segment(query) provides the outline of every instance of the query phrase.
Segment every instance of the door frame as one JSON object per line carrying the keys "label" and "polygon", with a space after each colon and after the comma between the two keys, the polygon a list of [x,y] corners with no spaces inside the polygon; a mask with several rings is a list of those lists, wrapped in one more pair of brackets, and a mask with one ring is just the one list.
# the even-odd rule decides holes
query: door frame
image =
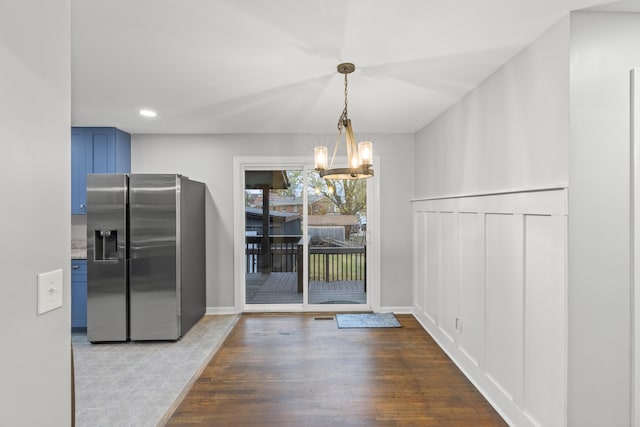
{"label": "door frame", "polygon": [[[234,240],[234,307],[236,312],[274,312],[363,311],[380,311],[380,228],[379,215],[380,209],[379,186],[379,175],[370,178],[367,187],[367,224],[366,235],[367,249],[366,264],[367,286],[367,304],[308,304],[308,275],[304,275],[302,304],[282,304],[266,305],[246,304],[245,279],[245,213],[244,204],[245,170],[281,170],[296,169],[309,170],[313,169],[313,162],[307,157],[234,156],[233,160]],[[304,246],[304,270],[308,271],[308,245]],[[376,155],[374,161],[379,171],[380,160]],[[302,203],[307,204],[307,195],[305,190]],[[303,232],[303,237],[307,238],[306,226]],[[307,209],[303,214],[306,225]]]}

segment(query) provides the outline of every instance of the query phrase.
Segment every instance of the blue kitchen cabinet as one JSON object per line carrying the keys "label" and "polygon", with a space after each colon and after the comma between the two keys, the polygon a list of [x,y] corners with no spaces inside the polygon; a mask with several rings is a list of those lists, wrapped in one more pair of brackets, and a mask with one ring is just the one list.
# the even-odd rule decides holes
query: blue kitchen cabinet
{"label": "blue kitchen cabinet", "polygon": [[72,188],[71,195],[71,208],[72,214],[86,214],[86,174],[91,173],[131,173],[131,139],[129,134],[119,129],[111,127],[73,127],[71,131],[71,184]]}
{"label": "blue kitchen cabinet", "polygon": [[83,259],[72,259],[71,282],[71,323],[72,329],[86,329],[87,325],[87,261]]}
{"label": "blue kitchen cabinet", "polygon": [[88,153],[88,144],[85,143],[85,133],[84,128],[72,128],[71,141],[71,192],[72,214],[82,214],[86,212],[85,208],[86,204],[86,180],[87,168],[90,163]]}

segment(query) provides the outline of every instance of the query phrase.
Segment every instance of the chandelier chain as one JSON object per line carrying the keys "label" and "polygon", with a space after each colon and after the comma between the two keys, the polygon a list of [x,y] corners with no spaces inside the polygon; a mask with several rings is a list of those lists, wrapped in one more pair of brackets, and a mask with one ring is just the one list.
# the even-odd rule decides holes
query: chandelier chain
{"label": "chandelier chain", "polygon": [[338,124],[338,130],[341,131],[344,125],[345,125],[348,118],[348,82],[347,75],[345,72],[344,77],[344,108],[342,113],[340,116]]}

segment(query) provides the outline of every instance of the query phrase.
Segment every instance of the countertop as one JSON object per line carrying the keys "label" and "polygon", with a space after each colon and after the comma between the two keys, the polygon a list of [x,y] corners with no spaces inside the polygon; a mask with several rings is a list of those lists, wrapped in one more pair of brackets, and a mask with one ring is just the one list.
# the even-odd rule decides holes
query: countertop
{"label": "countertop", "polygon": [[71,252],[71,259],[86,259],[87,255],[86,254],[86,248],[84,249],[72,249]]}
{"label": "countertop", "polygon": [[71,259],[86,259],[87,255],[86,254],[86,241],[84,240],[72,240],[71,243]]}

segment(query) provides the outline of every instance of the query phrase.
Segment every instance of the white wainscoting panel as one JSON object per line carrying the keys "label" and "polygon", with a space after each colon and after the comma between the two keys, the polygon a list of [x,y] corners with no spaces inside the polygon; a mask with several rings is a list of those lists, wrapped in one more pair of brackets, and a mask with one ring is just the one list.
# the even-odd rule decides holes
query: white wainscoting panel
{"label": "white wainscoting panel", "polygon": [[460,252],[459,229],[459,214],[449,213],[441,213],[441,279],[439,291],[441,295],[439,309],[439,324],[442,330],[447,336],[451,342],[456,341],[458,328],[459,310],[459,278],[460,274],[459,261]]}
{"label": "white wainscoting panel", "polygon": [[555,189],[413,201],[414,229],[414,313],[425,328],[459,367],[510,424],[520,426],[566,426],[566,335],[567,189]]}
{"label": "white wainscoting panel", "polygon": [[440,266],[442,253],[440,235],[441,237],[440,213],[434,212],[426,212],[427,221],[426,246],[426,254],[421,258],[426,265],[425,300],[425,315],[433,322],[437,324],[439,321],[439,315],[438,311],[439,305],[439,293],[441,282],[441,270]]}
{"label": "white wainscoting panel", "polygon": [[525,276],[525,375],[524,406],[527,413],[538,424],[544,426],[557,426],[564,425],[563,413],[566,409],[563,403],[566,392],[563,367],[566,342],[563,329],[556,323],[565,316],[566,310],[566,265],[566,252],[564,247],[567,225],[566,218],[559,216],[538,216],[532,215],[526,217]]}
{"label": "white wainscoting panel", "polygon": [[[423,212],[416,212],[413,216],[413,222],[414,232],[416,237],[413,242],[414,248],[414,254],[418,255],[422,258],[416,258],[413,263],[414,277],[425,277],[426,273],[426,240],[427,242],[426,229],[427,213]],[[413,304],[416,309],[421,312],[425,312],[425,286],[418,286],[418,282],[414,281],[413,286]]]}
{"label": "white wainscoting panel", "polygon": [[478,304],[479,301],[485,301],[484,279],[485,275],[484,215],[476,213],[460,213],[460,265],[465,267],[460,269],[460,315],[462,332],[459,339],[461,351],[477,366],[484,366],[485,340],[485,312],[483,304]]}
{"label": "white wainscoting panel", "polygon": [[486,214],[486,301],[485,305],[486,331],[486,372],[502,391],[513,400],[519,403],[522,399],[523,317],[523,215],[496,214]]}

